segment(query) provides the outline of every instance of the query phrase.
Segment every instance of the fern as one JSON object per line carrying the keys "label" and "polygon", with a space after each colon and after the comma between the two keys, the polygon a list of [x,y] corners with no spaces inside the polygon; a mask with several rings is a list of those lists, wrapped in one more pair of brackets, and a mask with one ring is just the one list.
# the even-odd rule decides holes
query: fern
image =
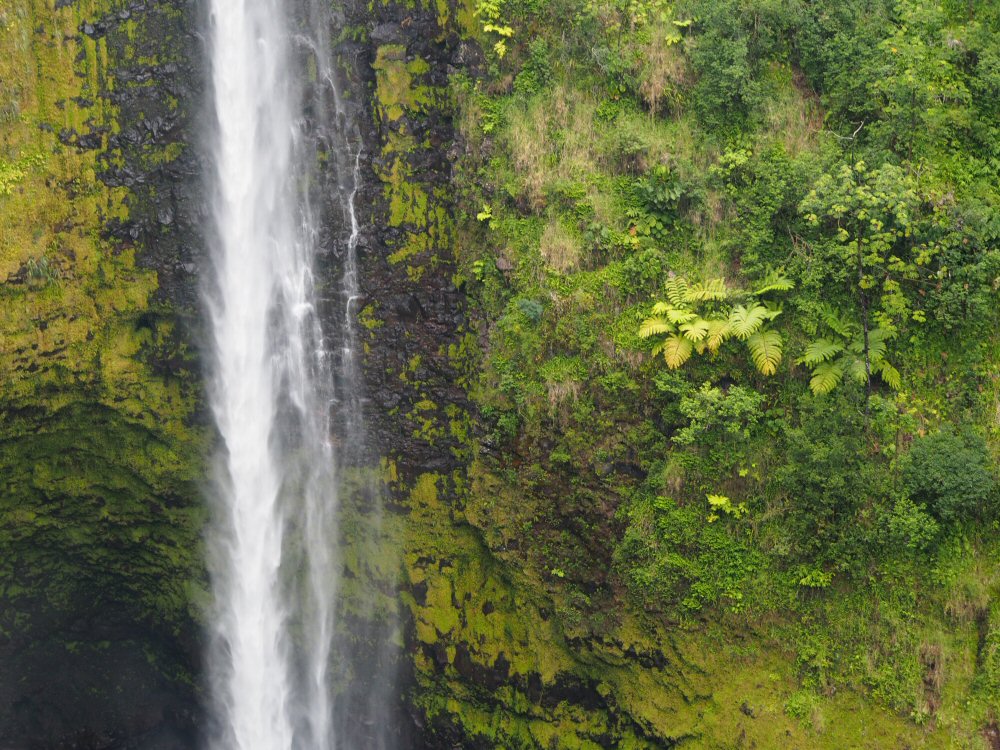
{"label": "fern", "polygon": [[850,339],[855,335],[858,330],[858,326],[853,321],[849,321],[828,305],[823,305],[820,311],[821,317],[824,323],[833,331],[842,337]]}
{"label": "fern", "polygon": [[754,364],[763,375],[768,376],[775,374],[782,357],[782,338],[778,332],[771,330],[763,329],[754,334],[747,339],[747,345],[750,351]]}
{"label": "fern", "polygon": [[843,361],[839,360],[834,362],[824,362],[815,367],[810,382],[810,388],[815,395],[823,395],[828,394],[833,391],[842,380],[844,373]]}
{"label": "fern", "polygon": [[639,328],[638,335],[642,338],[648,338],[657,335],[673,333],[674,329],[674,325],[669,321],[661,317],[652,317],[643,321]]}
{"label": "fern", "polygon": [[866,383],[868,375],[864,358],[860,356],[852,358],[845,358],[843,363],[846,370],[854,380],[860,383]]}
{"label": "fern", "polygon": [[794,288],[794,282],[786,276],[782,270],[772,270],[760,281],[753,291],[754,295],[761,296],[773,291],[788,291]]}
{"label": "fern", "polygon": [[884,382],[893,390],[899,390],[901,386],[901,376],[898,370],[882,358],[878,364],[877,371]]}
{"label": "fern", "polygon": [[737,338],[744,341],[759,331],[767,317],[768,309],[758,303],[748,308],[743,305],[738,305],[731,310],[730,321],[732,332]]}
{"label": "fern", "polygon": [[728,319],[712,319],[707,321],[707,330],[705,340],[706,346],[714,355],[731,334],[731,325]]}
{"label": "fern", "polygon": [[683,365],[691,356],[693,352],[693,343],[688,339],[677,334],[673,334],[664,341],[663,348],[663,354],[665,362],[670,369],[677,369]]}
{"label": "fern", "polygon": [[687,301],[719,301],[727,299],[730,295],[730,291],[726,284],[725,280],[721,278],[716,278],[703,283],[698,283],[690,287],[687,296]]}
{"label": "fern", "polygon": [[688,323],[694,320],[698,317],[696,313],[689,309],[677,308],[671,306],[667,312],[668,319],[675,324],[679,324]]}
{"label": "fern", "polygon": [[702,318],[697,318],[691,322],[680,324],[679,329],[685,337],[693,342],[701,342],[707,335],[709,326],[708,321]]}
{"label": "fern", "polygon": [[813,367],[823,362],[830,360],[838,354],[844,351],[844,346],[840,343],[823,338],[819,338],[808,345],[802,357],[796,360],[797,363],[804,364]]}
{"label": "fern", "polygon": [[666,280],[665,289],[669,301],[676,307],[683,307],[688,300],[687,297],[689,289],[686,279],[680,276],[672,276]]}

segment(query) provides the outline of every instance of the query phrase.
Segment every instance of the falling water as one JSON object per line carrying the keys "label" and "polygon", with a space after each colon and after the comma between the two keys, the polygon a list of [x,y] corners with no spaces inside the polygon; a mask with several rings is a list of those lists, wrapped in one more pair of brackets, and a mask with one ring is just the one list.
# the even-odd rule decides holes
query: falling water
{"label": "falling water", "polygon": [[[360,232],[355,206],[361,161],[359,141],[336,85],[327,35],[333,18],[322,3],[286,0],[210,0],[210,56],[215,128],[211,149],[214,285],[207,293],[215,355],[210,398],[221,441],[216,480],[216,519],[210,538],[212,579],[216,610],[210,660],[217,750],[324,750],[362,747],[339,727],[330,671],[337,661],[338,520],[338,459],[333,433],[355,446],[364,442],[354,319],[358,290],[357,250]],[[312,261],[323,251],[341,259],[339,286],[323,300]],[[321,330],[320,318],[332,318],[331,332]],[[381,739],[364,746],[387,747]]]}

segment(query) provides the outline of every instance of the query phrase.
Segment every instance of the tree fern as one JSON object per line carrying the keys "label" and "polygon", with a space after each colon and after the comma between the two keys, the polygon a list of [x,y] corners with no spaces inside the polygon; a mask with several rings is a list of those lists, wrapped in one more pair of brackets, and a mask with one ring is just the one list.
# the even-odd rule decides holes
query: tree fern
{"label": "tree fern", "polygon": [[881,359],[877,366],[877,372],[885,383],[893,390],[898,390],[901,386],[901,376],[898,370],[884,359]]}
{"label": "tree fern", "polygon": [[758,370],[764,375],[769,376],[775,374],[782,357],[782,350],[783,342],[779,333],[773,330],[761,329],[746,340],[754,363]]}
{"label": "tree fern", "polygon": [[674,305],[678,307],[683,307],[688,300],[687,298],[689,289],[688,284],[685,278],[680,276],[670,276],[665,283],[665,289],[668,300]]}
{"label": "tree fern", "polygon": [[844,370],[842,361],[838,360],[833,362],[824,362],[816,366],[812,372],[812,377],[810,381],[810,388],[815,395],[824,395],[833,391],[843,378]]}
{"label": "tree fern", "polygon": [[829,305],[823,305],[820,311],[821,317],[825,325],[835,333],[845,338],[852,338],[859,329],[858,325],[842,316]]}
{"label": "tree fern", "polygon": [[700,342],[707,336],[709,325],[707,320],[697,317],[690,322],[679,325],[679,331],[688,339],[693,342]]}
{"label": "tree fern", "polygon": [[691,286],[686,296],[687,300],[692,302],[699,301],[719,301],[727,299],[730,295],[730,291],[726,284],[725,280],[721,278],[715,278],[703,283],[697,283]]}
{"label": "tree fern", "polygon": [[663,356],[667,366],[671,369],[677,369],[683,365],[691,356],[694,348],[693,344],[689,339],[677,334],[673,334],[666,339],[663,343]]}
{"label": "tree fern", "polygon": [[649,338],[656,335],[674,333],[674,325],[667,319],[660,317],[652,317],[643,321],[639,328],[638,335],[642,338]]}
{"label": "tree fern", "polygon": [[841,343],[824,338],[820,338],[810,343],[807,347],[802,357],[795,361],[800,364],[805,364],[812,367],[832,359],[836,355],[844,351],[844,347]]}
{"label": "tree fern", "polygon": [[794,288],[794,282],[785,275],[783,271],[779,270],[772,270],[761,280],[758,283],[753,290],[754,295],[761,296],[774,291],[788,291]]}
{"label": "tree fern", "polygon": [[698,314],[689,309],[676,308],[671,306],[667,312],[667,316],[670,321],[675,324],[682,324],[691,322],[698,318]]}
{"label": "tree fern", "polygon": [[731,325],[728,319],[715,318],[708,321],[708,326],[705,340],[705,344],[709,351],[716,353],[729,337],[731,334]]}
{"label": "tree fern", "polygon": [[759,304],[754,304],[749,307],[738,305],[732,309],[729,320],[733,335],[742,340],[747,340],[759,330],[767,318],[767,308]]}

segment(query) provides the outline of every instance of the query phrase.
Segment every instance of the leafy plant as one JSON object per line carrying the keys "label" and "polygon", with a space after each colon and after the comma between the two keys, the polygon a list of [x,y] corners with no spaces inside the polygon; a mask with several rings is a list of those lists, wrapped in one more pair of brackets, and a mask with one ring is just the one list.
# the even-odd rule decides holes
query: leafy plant
{"label": "leafy plant", "polygon": [[944,523],[952,524],[978,517],[988,517],[991,513],[988,503],[995,491],[996,481],[993,475],[989,451],[982,437],[969,431],[958,433],[945,430],[917,439],[902,463],[902,483],[912,501],[924,505],[932,515]]}
{"label": "leafy plant", "polygon": [[[653,355],[662,354],[668,367],[674,369],[681,367],[695,352],[702,354],[707,351],[714,355],[728,339],[735,338],[745,343],[756,369],[764,375],[774,375],[782,358],[783,340],[778,332],[766,326],[781,313],[781,306],[771,301],[760,302],[759,295],[790,289],[794,284],[781,273],[770,274],[752,293],[730,289],[724,279],[718,278],[702,283],[690,284],[684,277],[673,276],[668,279],[665,290],[668,301],[654,304],[651,316],[643,321],[638,332],[641,338],[659,338],[653,349]],[[730,304],[734,299],[743,299],[738,304]]]}
{"label": "leafy plant", "polygon": [[897,391],[901,384],[901,377],[898,371],[886,358],[886,344],[889,334],[880,327],[867,331],[867,351],[864,333],[856,322],[845,319],[829,306],[823,306],[822,311],[823,322],[827,330],[826,335],[810,342],[802,356],[795,361],[812,369],[810,388],[815,395],[824,395],[833,391],[846,376],[865,384],[869,377],[869,372],[877,374],[891,388]]}

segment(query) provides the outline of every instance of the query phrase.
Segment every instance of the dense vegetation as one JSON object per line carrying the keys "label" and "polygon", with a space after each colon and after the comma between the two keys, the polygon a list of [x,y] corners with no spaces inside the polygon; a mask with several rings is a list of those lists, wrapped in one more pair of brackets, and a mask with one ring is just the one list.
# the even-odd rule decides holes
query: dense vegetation
{"label": "dense vegetation", "polygon": [[600,638],[628,611],[656,627],[757,633],[757,649],[776,649],[795,661],[799,689],[784,703],[784,712],[821,732],[823,703],[845,686],[926,730],[928,746],[978,747],[997,720],[1000,691],[997,452],[1000,438],[1000,309],[1000,6],[981,0],[677,0],[482,0],[476,26],[485,53],[478,68],[452,78],[466,154],[457,169],[463,225],[460,277],[478,312],[484,355],[473,393],[484,433],[477,466],[502,488],[472,499],[468,513],[500,557],[524,567],[554,601],[569,635]]}

